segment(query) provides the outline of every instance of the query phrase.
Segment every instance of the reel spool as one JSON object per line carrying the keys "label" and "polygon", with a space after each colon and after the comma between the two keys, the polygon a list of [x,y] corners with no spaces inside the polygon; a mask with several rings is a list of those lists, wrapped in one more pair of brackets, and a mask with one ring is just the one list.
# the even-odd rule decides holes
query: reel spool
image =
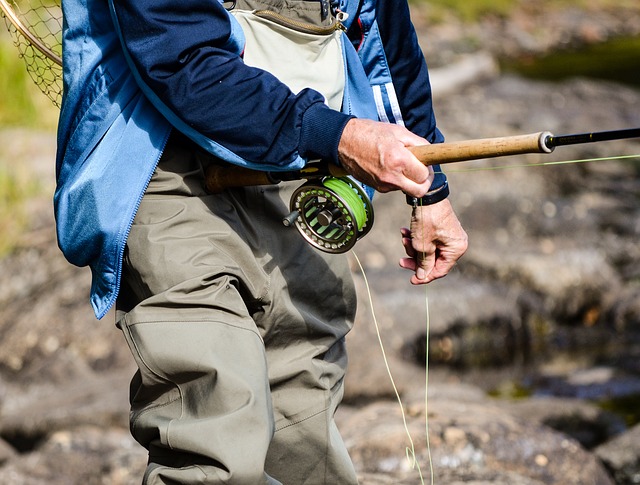
{"label": "reel spool", "polygon": [[290,204],[291,213],[282,221],[285,226],[295,225],[299,232],[311,245],[324,252],[337,254],[346,252],[354,246],[357,240],[369,232],[373,224],[373,207],[367,194],[355,181],[348,177],[326,177],[318,181],[310,181],[304,184],[293,193]]}

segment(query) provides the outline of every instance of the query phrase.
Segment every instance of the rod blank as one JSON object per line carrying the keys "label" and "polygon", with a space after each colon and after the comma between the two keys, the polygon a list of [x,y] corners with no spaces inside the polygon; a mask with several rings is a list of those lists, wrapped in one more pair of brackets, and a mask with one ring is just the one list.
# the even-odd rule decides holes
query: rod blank
{"label": "rod blank", "polygon": [[570,145],[590,143],[595,142],[610,141],[640,137],[640,128],[633,128],[629,129],[588,133],[554,136],[552,135],[546,139],[546,145],[549,147],[565,146]]}

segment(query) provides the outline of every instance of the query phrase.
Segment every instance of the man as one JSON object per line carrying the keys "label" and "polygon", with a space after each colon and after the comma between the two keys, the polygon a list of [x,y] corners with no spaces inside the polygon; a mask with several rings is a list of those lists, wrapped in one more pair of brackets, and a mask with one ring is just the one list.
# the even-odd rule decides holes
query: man
{"label": "man", "polygon": [[59,127],[55,206],[60,247],[71,262],[92,267],[91,301],[98,319],[117,301],[117,320],[139,368],[131,383],[131,429],[135,438],[150,451],[144,483],[317,484],[356,484],[356,475],[332,417],[341,399],[346,361],[344,338],[353,323],[356,297],[344,256],[320,253],[281,223],[294,183],[229,189],[220,194],[208,194],[203,187],[204,172],[211,164],[236,165],[267,171],[299,169],[311,159],[340,164],[359,181],[379,191],[403,190],[414,204],[411,227],[401,232],[406,254],[400,265],[412,271],[411,283],[424,284],[445,275],[466,249],[466,236],[448,202],[446,178],[419,163],[406,147],[443,141],[433,117],[427,71],[410,22],[407,4],[398,0],[348,0],[339,5],[316,1],[280,2],[241,0],[225,6],[214,0],[64,0],[64,94]]}

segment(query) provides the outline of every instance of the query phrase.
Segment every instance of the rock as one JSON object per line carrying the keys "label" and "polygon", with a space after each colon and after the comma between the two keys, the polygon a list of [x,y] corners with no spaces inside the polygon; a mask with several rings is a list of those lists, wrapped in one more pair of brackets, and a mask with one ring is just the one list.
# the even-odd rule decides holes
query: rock
{"label": "rock", "polygon": [[496,77],[499,72],[498,62],[487,52],[480,52],[478,53],[464,56],[459,60],[451,65],[445,66],[435,69],[430,72],[430,78],[432,90],[435,96],[445,96],[456,92],[461,88],[473,83]]}
{"label": "rock", "polygon": [[468,264],[475,267],[474,272],[484,272],[499,271],[494,277],[513,286],[524,288],[541,297],[536,308],[530,309],[552,317],[554,320],[570,324],[574,323],[593,325],[603,312],[603,299],[607,292],[620,287],[620,280],[600,249],[585,247],[561,247],[561,243],[553,243],[553,248],[550,253],[539,247],[523,244],[503,253],[492,253],[472,248],[466,258]]}
{"label": "rock", "polygon": [[607,295],[612,302],[609,306],[610,309],[607,318],[615,328],[621,332],[626,330],[636,332],[640,329],[640,288],[633,286],[623,289],[614,295]]}
{"label": "rock", "polygon": [[123,371],[102,376],[92,375],[61,385],[46,385],[30,386],[26,392],[16,392],[4,402],[2,409],[2,419],[0,423],[0,435],[19,451],[28,451],[38,448],[52,432],[88,425],[98,426],[107,429],[114,426],[126,428],[128,424],[127,380],[131,373]]}
{"label": "rock", "polygon": [[[462,483],[470,479],[482,483],[532,484],[537,483],[589,484],[600,485],[613,484],[601,464],[576,442],[564,435],[527,419],[520,419],[504,412],[504,408],[486,399],[461,402],[437,398],[437,384],[431,388],[435,397],[428,402],[429,451],[425,436],[425,408],[417,401],[406,402],[406,429],[402,425],[403,419],[398,402],[378,402],[365,406],[357,412],[353,410],[338,415],[340,425],[357,469],[367,473],[392,476],[397,483],[411,483],[411,474],[416,484],[421,473],[423,477],[430,474],[429,458],[431,457],[435,483]],[[374,483],[388,483],[382,480]]]}
{"label": "rock", "polygon": [[595,453],[602,461],[611,472],[617,485],[628,485],[640,483],[640,425],[636,425],[635,427],[595,449]]}
{"label": "rock", "polygon": [[546,426],[571,437],[578,442],[584,449],[592,449],[624,431],[626,426],[621,418],[590,403],[580,399],[562,398],[550,396],[534,397],[528,399],[500,400],[495,401],[496,406],[504,408],[509,414],[531,422]]}
{"label": "rock", "polygon": [[16,450],[4,440],[0,438],[0,467],[10,460],[14,458],[17,454]]}
{"label": "rock", "polygon": [[393,399],[395,395],[392,383],[388,376],[387,364],[395,377],[394,384],[403,392],[412,386],[416,379],[421,379],[420,369],[401,358],[398,351],[404,340],[398,337],[398,326],[394,317],[385,310],[384,305],[377,305],[377,293],[374,302],[373,311],[371,304],[368,300],[364,281],[359,277],[355,277],[359,297],[356,324],[347,337],[347,348],[350,356],[349,369],[345,382],[345,402],[351,403],[368,402],[374,399]]}
{"label": "rock", "polygon": [[11,461],[7,466],[0,468],[0,483],[8,485],[70,485],[101,484],[120,485],[139,484],[146,467],[146,452],[131,437],[127,429],[123,429],[86,426],[70,430],[54,432],[37,451],[22,455]]}

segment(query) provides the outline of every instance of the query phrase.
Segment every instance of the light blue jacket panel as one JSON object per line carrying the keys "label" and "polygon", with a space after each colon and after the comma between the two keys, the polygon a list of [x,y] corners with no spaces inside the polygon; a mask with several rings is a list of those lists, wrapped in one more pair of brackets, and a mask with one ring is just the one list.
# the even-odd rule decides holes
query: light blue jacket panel
{"label": "light blue jacket panel", "polygon": [[69,261],[79,266],[89,266],[92,272],[91,303],[98,318],[104,316],[114,302],[119,288],[122,259],[128,233],[143,193],[152,175],[172,127],[141,92],[124,59],[117,35],[114,31],[106,2],[98,0],[63,0],[63,20],[64,93],[58,129],[58,146],[56,166],[57,186],[54,196],[54,205],[59,246]]}

